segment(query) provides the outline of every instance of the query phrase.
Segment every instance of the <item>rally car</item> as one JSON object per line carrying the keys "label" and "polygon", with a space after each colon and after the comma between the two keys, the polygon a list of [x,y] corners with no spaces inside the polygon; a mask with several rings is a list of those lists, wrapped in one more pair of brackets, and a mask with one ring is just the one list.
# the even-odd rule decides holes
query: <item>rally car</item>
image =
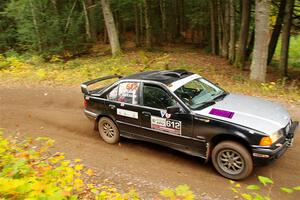
{"label": "rally car", "polygon": [[[166,146],[206,160],[211,160],[216,170],[226,178],[237,180],[246,178],[252,171],[254,165],[267,163],[280,157],[292,143],[298,122],[292,121],[287,111],[279,104],[255,97],[229,93],[201,76],[185,70],[163,70],[161,71],[147,71],[124,77],[117,75],[108,76],[85,82],[81,84],[81,89],[84,95],[84,112],[88,118],[92,119],[103,140],[108,143],[114,144],[119,142],[120,136],[135,139],[151,142]],[[90,90],[88,86],[98,82],[117,77],[117,81],[102,88]]]}

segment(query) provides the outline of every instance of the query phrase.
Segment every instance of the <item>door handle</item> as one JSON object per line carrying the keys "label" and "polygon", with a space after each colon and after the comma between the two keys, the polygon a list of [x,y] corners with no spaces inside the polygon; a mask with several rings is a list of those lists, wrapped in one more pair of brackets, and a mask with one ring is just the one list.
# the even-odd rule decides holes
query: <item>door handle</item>
{"label": "door handle", "polygon": [[152,115],[151,114],[150,112],[143,111],[142,113],[143,115],[148,117]]}
{"label": "door handle", "polygon": [[109,104],[109,108],[113,110],[117,107],[116,106],[112,104]]}
{"label": "door handle", "polygon": [[193,119],[197,120],[207,123],[209,123],[211,121],[208,119],[196,117]]}

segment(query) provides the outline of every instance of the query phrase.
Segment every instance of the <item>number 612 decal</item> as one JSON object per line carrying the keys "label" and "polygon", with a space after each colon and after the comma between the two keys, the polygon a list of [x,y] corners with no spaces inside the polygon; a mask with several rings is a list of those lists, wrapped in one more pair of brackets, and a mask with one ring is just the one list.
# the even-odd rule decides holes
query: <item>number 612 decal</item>
{"label": "number 612 decal", "polygon": [[154,129],[160,130],[168,132],[175,134],[181,135],[181,121],[170,119],[163,118],[154,116],[151,116],[151,128]]}

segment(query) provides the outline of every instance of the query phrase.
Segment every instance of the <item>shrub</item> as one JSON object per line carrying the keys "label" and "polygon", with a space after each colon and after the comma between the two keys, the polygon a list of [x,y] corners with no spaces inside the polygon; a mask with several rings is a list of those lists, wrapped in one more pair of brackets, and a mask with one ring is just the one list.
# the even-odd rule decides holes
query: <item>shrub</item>
{"label": "shrub", "polygon": [[11,199],[53,199],[57,200],[62,199],[76,199],[79,197],[86,197],[91,196],[97,199],[138,199],[137,195],[133,190],[123,194],[118,193],[117,191],[106,186],[97,187],[87,181],[90,179],[85,178],[93,175],[93,171],[83,166],[80,159],[70,160],[66,160],[63,153],[50,153],[49,148],[54,144],[54,140],[44,137],[39,137],[35,139],[18,140],[18,138],[8,137],[9,138],[4,138],[1,131],[0,136],[0,198]]}
{"label": "shrub", "polygon": [[[231,185],[232,185],[231,190],[235,193],[239,195],[244,199],[247,200],[270,200],[271,198],[271,191],[274,185],[274,184],[273,180],[267,177],[262,176],[258,176],[258,179],[260,183],[260,185],[253,184],[251,185],[247,185],[243,190],[242,185],[234,181],[230,181]],[[289,187],[280,187],[280,191],[289,194],[300,190],[300,185],[291,188]]]}

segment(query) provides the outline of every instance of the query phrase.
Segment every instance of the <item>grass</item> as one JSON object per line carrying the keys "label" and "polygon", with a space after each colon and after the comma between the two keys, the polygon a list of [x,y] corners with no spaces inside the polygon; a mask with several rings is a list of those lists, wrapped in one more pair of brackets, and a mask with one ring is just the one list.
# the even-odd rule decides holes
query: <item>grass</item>
{"label": "grass", "polygon": [[[300,69],[300,35],[295,35],[290,38],[289,56],[288,62],[290,67],[295,68],[296,68]],[[278,65],[280,57],[281,43],[281,39],[279,39],[275,52],[273,60],[275,65]]]}
{"label": "grass", "polygon": [[0,84],[5,84],[10,85],[14,83],[31,85],[36,84],[49,86],[50,85],[78,85],[82,82],[88,80],[107,75],[116,74],[126,75],[147,70],[170,69],[186,69],[199,74],[218,84],[225,89],[231,92],[240,93],[280,100],[280,101],[300,104],[300,96],[299,83],[295,80],[289,80],[283,79],[275,73],[268,74],[268,81],[262,84],[250,81],[248,77],[249,71],[241,71],[229,65],[225,59],[212,56],[189,47],[172,47],[172,51],[166,48],[159,51],[151,52],[145,52],[141,50],[128,51],[121,56],[113,58],[109,55],[98,54],[102,51],[100,47],[98,52],[94,52],[89,56],[81,57],[65,61],[56,55],[48,62],[44,62],[37,56],[33,56],[24,58],[17,55],[13,55],[8,57],[0,56]]}

